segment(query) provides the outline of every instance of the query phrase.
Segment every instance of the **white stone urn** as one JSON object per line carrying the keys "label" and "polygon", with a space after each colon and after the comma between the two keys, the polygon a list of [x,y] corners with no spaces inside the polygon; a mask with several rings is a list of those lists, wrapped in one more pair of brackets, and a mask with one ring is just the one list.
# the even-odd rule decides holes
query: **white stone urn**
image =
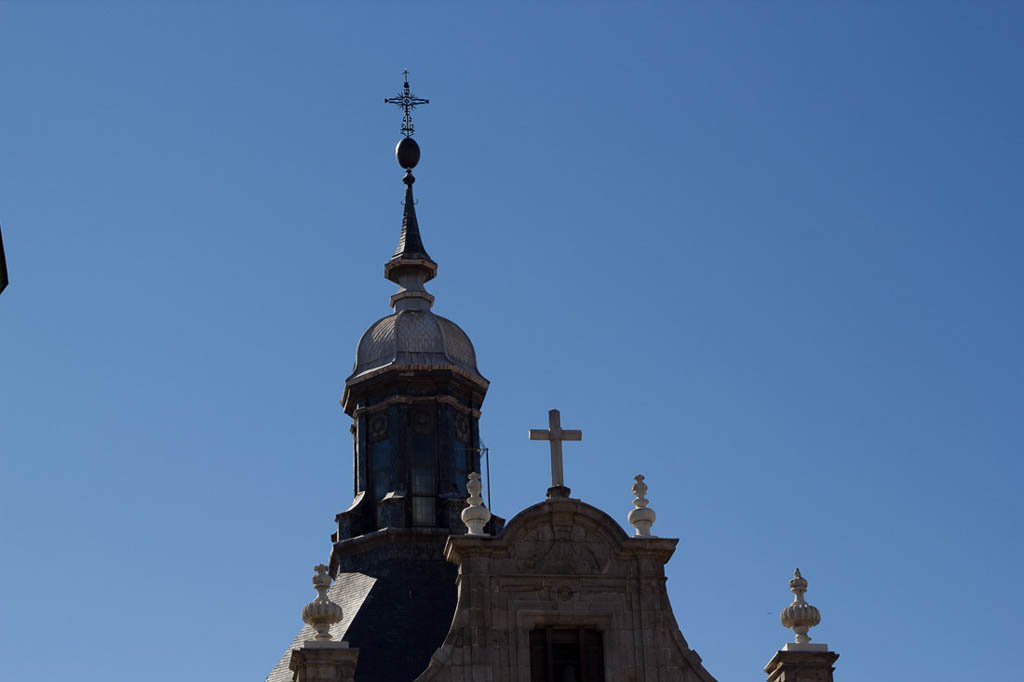
{"label": "white stone urn", "polygon": [[317,597],[302,609],[302,620],[313,628],[316,633],[314,640],[321,641],[331,641],[330,627],[343,619],[343,608],[329,599],[327,594],[332,582],[327,565],[319,564],[314,568],[315,572],[312,582],[318,593]]}
{"label": "white stone urn", "polygon": [[805,601],[804,594],[807,590],[808,583],[797,568],[794,573],[794,577],[789,581],[790,589],[795,595],[792,603],[782,610],[780,614],[780,622],[784,627],[793,629],[796,635],[794,640],[796,644],[808,644],[811,640],[807,633],[810,627],[820,624],[820,613],[818,609]]}

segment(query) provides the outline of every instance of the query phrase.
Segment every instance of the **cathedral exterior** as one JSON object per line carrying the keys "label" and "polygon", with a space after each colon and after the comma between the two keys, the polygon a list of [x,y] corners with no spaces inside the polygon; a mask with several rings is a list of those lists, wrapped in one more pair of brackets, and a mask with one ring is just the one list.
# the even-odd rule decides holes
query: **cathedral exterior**
{"label": "cathedral exterior", "polygon": [[[561,440],[580,440],[579,431],[562,430],[554,410],[549,431],[531,431],[530,438],[551,441],[553,482],[546,499],[518,513],[507,524],[483,507],[479,480],[481,447],[478,421],[489,384],[478,369],[474,346],[459,325],[430,311],[434,300],[424,286],[438,271],[423,244],[415,212],[412,171],[420,156],[407,113],[419,100],[411,96],[405,82],[406,135],[397,146],[398,161],[405,170],[405,205],[397,249],[385,266],[385,277],[399,286],[390,301],[395,312],[371,324],[357,344],[355,366],[345,385],[341,406],[352,419],[354,500],[338,515],[329,561],[316,567],[313,583],[319,595],[301,611],[305,625],[265,680],[275,682],[716,682],[678,629],[666,590],[665,568],[679,540],[651,536],[654,513],[647,505],[643,476],[636,478],[632,538],[608,514],[572,496],[561,477]],[[770,682],[831,682],[835,654],[824,645],[810,644],[806,632],[821,616],[802,598],[807,582],[798,573],[790,584],[797,598],[782,614],[783,624],[796,630],[797,640],[775,654],[766,670]]]}

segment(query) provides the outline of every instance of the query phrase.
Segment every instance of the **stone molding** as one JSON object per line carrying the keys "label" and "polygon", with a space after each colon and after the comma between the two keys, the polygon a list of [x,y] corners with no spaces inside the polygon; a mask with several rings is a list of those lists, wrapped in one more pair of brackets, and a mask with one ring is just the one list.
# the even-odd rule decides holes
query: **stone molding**
{"label": "stone molding", "polygon": [[381,546],[392,545],[407,547],[423,544],[429,547],[435,543],[440,544],[442,540],[450,535],[448,529],[421,527],[412,527],[410,528],[385,528],[333,543],[329,570],[332,575],[336,574],[339,557],[342,553],[347,556],[369,552]]}
{"label": "stone molding", "polygon": [[342,398],[339,402],[346,411],[351,397],[352,388],[369,380],[379,376],[394,372],[441,371],[446,371],[463,378],[475,385],[485,393],[491,382],[479,376],[475,376],[453,364],[447,365],[433,365],[417,363],[398,363],[385,365],[361,374],[344,388]]}
{"label": "stone molding", "polygon": [[834,664],[839,657],[837,653],[829,651],[789,651],[779,650],[763,669],[768,675],[767,682],[833,682]]}
{"label": "stone molding", "polygon": [[372,442],[378,442],[389,438],[390,434],[390,422],[386,410],[381,410],[368,415],[368,440]]}
{"label": "stone molding", "polygon": [[[289,662],[289,667],[293,674],[293,682],[353,682],[358,659],[359,650],[342,646],[322,646],[333,643],[326,642],[318,646],[307,646],[293,650]],[[342,645],[338,642],[333,644]]]}

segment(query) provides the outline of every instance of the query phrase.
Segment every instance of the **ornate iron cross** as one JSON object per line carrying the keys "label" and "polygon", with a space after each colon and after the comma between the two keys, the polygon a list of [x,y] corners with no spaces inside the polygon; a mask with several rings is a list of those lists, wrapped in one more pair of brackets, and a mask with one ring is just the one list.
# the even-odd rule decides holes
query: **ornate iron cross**
{"label": "ornate iron cross", "polygon": [[395,97],[385,98],[385,103],[396,104],[403,110],[403,125],[400,131],[407,137],[411,137],[414,133],[414,128],[412,120],[411,113],[416,106],[429,103],[429,100],[417,97],[410,92],[410,88],[408,80],[408,71],[406,68],[403,72],[404,81],[402,91]]}

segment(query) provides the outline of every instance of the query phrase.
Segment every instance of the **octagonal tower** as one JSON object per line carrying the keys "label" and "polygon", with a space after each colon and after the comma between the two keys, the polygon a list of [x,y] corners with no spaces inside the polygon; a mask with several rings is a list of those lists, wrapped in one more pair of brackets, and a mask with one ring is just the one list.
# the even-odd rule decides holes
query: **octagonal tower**
{"label": "octagonal tower", "polygon": [[390,300],[394,312],[371,325],[358,342],[354,368],[345,385],[341,406],[353,418],[354,462],[354,500],[349,509],[337,515],[336,542],[384,528],[437,528],[453,534],[466,531],[458,515],[464,505],[468,472],[479,471],[480,447],[478,420],[489,382],[478,372],[474,347],[466,333],[457,324],[432,312],[433,297],[423,286],[436,275],[437,265],[427,253],[418,228],[412,187],[415,180],[411,171],[419,157],[418,144],[409,136],[398,144],[397,156],[404,169],[405,198],[402,225],[397,249],[385,266],[385,277],[400,286]]}

